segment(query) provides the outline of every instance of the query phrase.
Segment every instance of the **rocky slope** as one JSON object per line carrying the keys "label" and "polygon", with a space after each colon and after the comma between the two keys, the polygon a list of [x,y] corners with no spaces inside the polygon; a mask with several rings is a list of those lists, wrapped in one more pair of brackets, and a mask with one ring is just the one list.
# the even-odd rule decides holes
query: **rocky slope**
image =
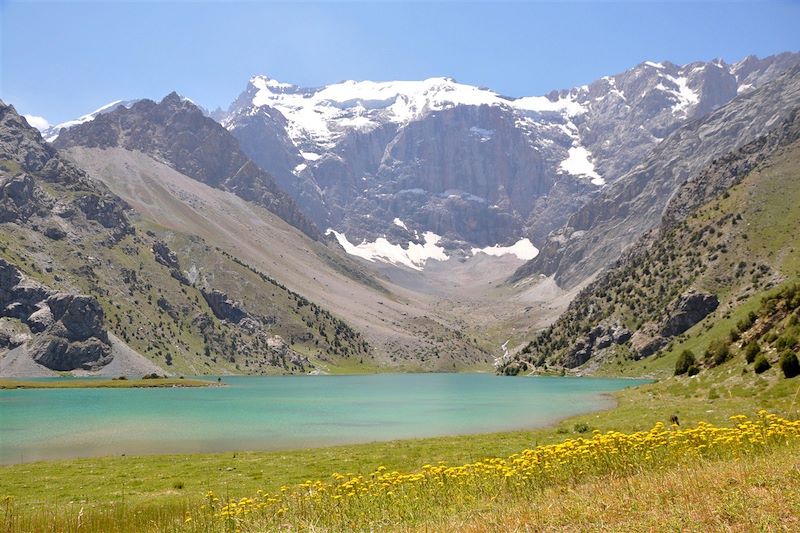
{"label": "rocky slope", "polygon": [[156,371],[170,373],[217,373],[306,372],[339,364],[352,365],[371,358],[368,342],[344,321],[241,260],[194,235],[167,230],[139,216],[130,206],[55,150],[8,105],[0,104],[0,375],[46,375],[53,371],[99,372],[110,375]]}
{"label": "rocky slope", "polygon": [[658,145],[642,164],[603,190],[572,215],[566,225],[549,236],[539,255],[515,274],[512,282],[534,274],[553,275],[561,287],[575,286],[618,258],[622,251],[644,233],[658,225],[662,212],[670,199],[683,182],[716,158],[766,133],[800,104],[800,68],[794,67],[762,87],[745,93],[706,117],[683,126]]}
{"label": "rocky slope", "polygon": [[560,318],[519,352],[500,362],[499,370],[510,374],[553,365],[594,370],[607,362],[650,357],[684,341],[701,327],[708,329],[727,318],[745,302],[756,302],[764,292],[776,284],[800,278],[800,252],[795,245],[800,226],[798,170],[800,166],[800,101],[794,101],[794,109],[782,109],[783,120],[772,122],[770,131],[738,149],[714,160],[708,168],[681,184],[664,211],[660,224],[624,254],[622,258],[583,290]]}
{"label": "rocky slope", "polygon": [[524,236],[542,244],[549,232],[558,228],[588,199],[638,165],[657,146],[681,126],[770,81],[798,62],[798,54],[784,54],[760,60],[751,56],[733,65],[718,61],[683,64],[645,62],[628,71],[583,86],[538,97],[512,98],[440,77],[417,82],[344,82],[310,90],[260,76],[252,78],[247,88],[220,120],[239,140],[244,151],[258,164],[276,175],[279,182],[320,227],[332,227],[356,243],[385,235],[392,243],[421,242],[425,230],[443,236],[445,247],[467,243],[478,246],[512,243]]}
{"label": "rocky slope", "polygon": [[61,131],[54,144],[61,149],[77,146],[104,148],[118,147],[145,152],[165,162],[180,172],[209,185],[229,191],[267,208],[314,239],[322,238],[320,232],[298,209],[294,201],[279,188],[272,177],[256,165],[240,150],[238,141],[194,104],[173,92],[158,103],[148,100],[140,100],[128,107],[120,105],[109,111],[99,114],[90,120]]}

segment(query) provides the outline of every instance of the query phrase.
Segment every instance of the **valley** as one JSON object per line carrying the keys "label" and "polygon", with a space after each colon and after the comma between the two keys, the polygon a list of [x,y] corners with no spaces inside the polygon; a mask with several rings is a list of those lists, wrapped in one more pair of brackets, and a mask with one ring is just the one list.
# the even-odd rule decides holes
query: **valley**
{"label": "valley", "polygon": [[[800,486],[796,456],[800,442],[800,59],[795,35],[769,47],[755,26],[714,43],[697,43],[732,6],[718,4],[699,33],[660,24],[671,9],[641,5],[654,32],[582,30],[575,16],[555,42],[531,10],[556,9],[548,3],[514,4],[527,17],[525,56],[506,46],[516,14],[486,34],[473,31],[497,14],[480,4],[459,5],[460,17],[420,19],[402,30],[402,46],[385,54],[396,21],[385,17],[349,33],[350,21],[308,16],[289,34],[290,7],[255,3],[245,11],[288,10],[274,17],[216,17],[206,33],[220,37],[210,50],[194,17],[221,7],[214,2],[185,9],[168,27],[121,50],[131,28],[146,35],[149,27],[121,4],[119,19],[92,27],[89,15],[82,34],[70,23],[47,36],[69,35],[36,63],[52,90],[4,91],[0,107],[0,527],[5,531],[228,533],[279,531],[797,530]],[[85,37],[109,74],[106,79],[87,67],[83,82],[51,68],[68,62],[59,53]],[[4,38],[9,65],[40,45]],[[462,39],[463,18],[471,21],[469,53],[459,55],[449,41]],[[446,50],[461,81],[445,76],[437,61]],[[581,44],[581,58],[563,59],[572,40]],[[754,20],[772,8],[741,4]],[[646,57],[654,51],[674,53],[673,61]],[[611,62],[606,43],[626,52]],[[117,29],[99,42],[97,30]],[[41,115],[54,108],[55,125]],[[303,4],[309,15],[324,8]]]}

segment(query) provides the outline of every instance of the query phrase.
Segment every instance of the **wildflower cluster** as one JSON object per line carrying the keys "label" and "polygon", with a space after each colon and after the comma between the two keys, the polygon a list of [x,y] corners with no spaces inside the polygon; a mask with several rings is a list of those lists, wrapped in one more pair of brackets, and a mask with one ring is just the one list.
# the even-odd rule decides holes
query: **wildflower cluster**
{"label": "wildflower cluster", "polygon": [[739,457],[800,438],[800,421],[790,421],[761,410],[754,420],[742,415],[732,417],[733,427],[719,427],[704,422],[686,430],[657,423],[651,430],[629,434],[611,431],[606,433],[595,432],[590,438],[578,438],[525,450],[506,458],[491,458],[459,466],[426,465],[416,472],[403,473],[380,467],[369,475],[335,474],[327,481],[307,481],[293,488],[283,486],[277,493],[260,491],[253,497],[222,501],[212,492],[207,493],[207,502],[202,511],[207,521],[220,522],[231,531],[259,530],[288,524],[305,525],[315,524],[338,529],[367,529],[417,519],[433,510],[452,509],[480,501],[490,501],[502,496],[513,496],[555,484],[576,481],[591,475],[622,474],[668,467],[696,459],[710,458]]}

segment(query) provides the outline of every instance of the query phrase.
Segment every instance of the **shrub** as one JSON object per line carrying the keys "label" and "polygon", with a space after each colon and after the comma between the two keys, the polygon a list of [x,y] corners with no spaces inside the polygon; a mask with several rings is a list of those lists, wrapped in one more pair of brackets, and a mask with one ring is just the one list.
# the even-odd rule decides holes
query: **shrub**
{"label": "shrub", "polygon": [[711,361],[713,365],[717,366],[727,361],[730,357],[730,351],[729,346],[723,339],[718,339],[711,343],[705,354],[706,359]]}
{"label": "shrub", "polygon": [[574,431],[578,433],[586,433],[590,431],[590,428],[588,424],[582,422],[574,425]]}
{"label": "shrub", "polygon": [[777,350],[788,349],[794,348],[798,342],[797,338],[792,334],[788,332],[776,340],[775,346]]}
{"label": "shrub", "polygon": [[692,376],[699,374],[700,370],[699,366],[694,365],[692,365],[688,368],[687,375],[691,377]]}
{"label": "shrub", "polygon": [[757,319],[756,312],[750,311],[747,316],[737,323],[737,328],[740,333],[744,333],[746,331],[750,329]]}
{"label": "shrub", "polygon": [[782,353],[780,360],[780,366],[783,373],[786,378],[792,378],[800,374],[800,363],[795,353],[789,350],[787,350]]}
{"label": "shrub", "polygon": [[760,352],[760,347],[756,341],[752,341],[746,345],[744,349],[744,353],[747,364],[752,364],[756,357]]}
{"label": "shrub", "polygon": [[763,354],[759,354],[754,361],[754,370],[756,374],[760,374],[770,369],[771,365]]}
{"label": "shrub", "polygon": [[695,367],[696,369],[696,359],[692,351],[688,350],[684,350],[679,356],[676,362],[675,369],[675,375],[682,375],[688,373],[690,368]]}

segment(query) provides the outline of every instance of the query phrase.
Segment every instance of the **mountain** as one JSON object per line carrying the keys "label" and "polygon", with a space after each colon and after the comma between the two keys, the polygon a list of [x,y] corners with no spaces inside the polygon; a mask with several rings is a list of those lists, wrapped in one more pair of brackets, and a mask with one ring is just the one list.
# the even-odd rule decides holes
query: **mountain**
{"label": "mountain", "polygon": [[623,250],[648,230],[657,226],[664,207],[682,183],[716,158],[766,133],[800,104],[800,67],[796,66],[760,88],[748,91],[707,116],[682,126],[657,146],[641,165],[601,191],[576,211],[564,226],[551,234],[537,257],[517,271],[512,281],[536,274],[553,276],[561,287],[574,287],[617,259]]}
{"label": "mountain", "polygon": [[732,65],[719,60],[678,65],[667,62],[645,62],[629,70],[570,90],[554,91],[545,96],[514,98],[445,78],[400,82],[347,81],[319,88],[304,88],[256,75],[220,120],[239,140],[242,148],[258,165],[269,171],[319,228],[331,227],[351,243],[372,242],[384,236],[392,243],[423,243],[425,231],[441,236],[444,249],[480,247],[514,243],[525,237],[540,244],[586,202],[636,167],[676,129],[765,84],[799,61],[800,55],[789,53],[762,59],[750,57]]}
{"label": "mountain", "polygon": [[[665,358],[672,365],[685,349],[694,349],[700,369],[721,364],[773,327],[782,330],[786,312],[776,313],[776,307],[759,310],[762,298],[772,299],[774,286],[792,287],[800,277],[800,250],[796,246],[796,236],[800,231],[800,184],[796,178],[800,165],[800,100],[784,101],[779,120],[768,113],[762,117],[771,125],[767,133],[733,151],[716,158],[704,169],[681,184],[665,208],[659,224],[627,251],[623,257],[580,292],[557,322],[534,337],[523,349],[499,362],[499,370],[510,374],[553,365],[593,372],[605,366],[612,368],[631,360]],[[755,99],[768,95],[779,106],[776,89],[788,82],[778,80],[751,95]],[[778,345],[765,353],[776,365],[783,346]],[[728,125],[734,130],[738,127],[731,115],[726,115]],[[765,348],[774,343],[775,337],[760,340]],[[667,364],[659,361],[652,364],[661,369]],[[797,74],[785,77],[797,81]]]}
{"label": "mountain", "polygon": [[[212,245],[196,234],[168,229],[138,211],[48,143],[11,106],[0,103],[0,375],[49,375],[65,371],[110,375],[152,373],[193,374],[303,372],[376,364],[369,343],[349,324],[232,253]],[[293,241],[311,240],[270,212],[261,210],[269,222],[268,231],[290,234]]]}
{"label": "mountain", "polygon": [[[125,199],[147,222],[168,231],[201,238],[209,248],[222,250],[293,292],[323,308],[335,310],[336,316],[350,324],[371,345],[369,355],[350,362],[356,367],[377,365],[406,368],[449,369],[491,361],[483,342],[477,343],[472,333],[465,334],[450,314],[432,309],[436,303],[429,295],[407,290],[376,277],[346,255],[333,239],[324,239],[267,174],[243,155],[235,138],[219,124],[204,116],[197,107],[174,94],[157,103],[144,99],[128,109],[119,109],[61,133],[55,144],[62,153]],[[245,287],[234,282],[220,289],[234,299],[246,302],[248,298],[258,298],[259,292],[241,294]],[[183,269],[191,268],[197,250],[182,243],[174,246],[167,237],[161,237],[180,258],[182,249],[188,254]],[[331,360],[341,367],[341,358],[334,356]],[[255,305],[270,305],[258,300]],[[226,283],[222,276],[217,283]]]}
{"label": "mountain", "polygon": [[91,120],[61,131],[53,145],[61,149],[77,146],[104,148],[118,147],[147,153],[165,162],[180,172],[214,187],[230,191],[247,200],[256,202],[270,210],[314,239],[321,239],[321,233],[298,209],[294,201],[279,188],[272,177],[256,165],[240,150],[238,141],[216,122],[206,116],[202,110],[190,101],[173,92],[158,103],[148,100],[139,101],[129,107],[120,106],[96,116]]}
{"label": "mountain", "polygon": [[99,108],[76,119],[71,120],[52,126],[42,129],[41,133],[45,140],[52,142],[56,139],[62,130],[66,130],[78,125],[91,121],[100,115],[114,111],[119,107],[128,108],[140,100],[135,99],[133,100],[117,100],[109,103]]}

